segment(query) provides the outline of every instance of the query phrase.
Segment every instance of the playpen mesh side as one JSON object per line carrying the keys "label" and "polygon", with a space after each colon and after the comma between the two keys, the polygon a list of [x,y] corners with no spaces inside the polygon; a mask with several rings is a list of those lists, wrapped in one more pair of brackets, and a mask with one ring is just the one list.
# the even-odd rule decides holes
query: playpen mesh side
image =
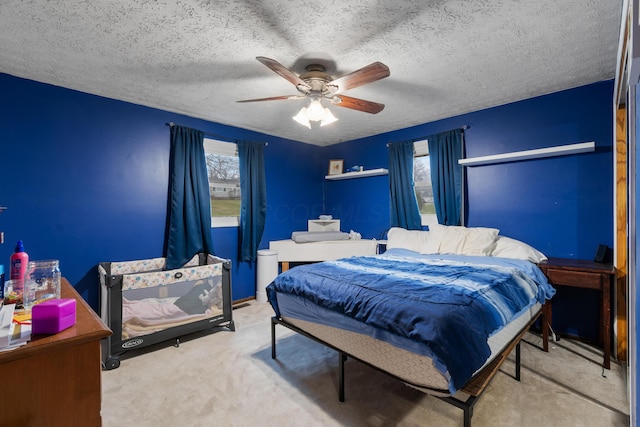
{"label": "playpen mesh side", "polygon": [[[124,282],[131,282],[123,285],[122,298],[122,340],[157,332],[184,324],[223,315],[222,274],[211,275],[215,272],[222,272],[218,265],[194,267],[198,274],[190,274],[186,280],[168,280],[161,284],[153,286],[154,281],[145,282],[143,275],[124,276]],[[157,273],[149,273],[149,277]],[[204,276],[194,278],[199,275]]]}
{"label": "playpen mesh side", "polygon": [[[98,267],[101,290],[101,319],[113,328],[113,321],[122,321],[122,340],[148,334],[186,323],[222,315],[224,301],[222,287],[223,264],[226,260],[209,254],[204,260],[196,255],[180,269],[164,270],[166,258],[161,258],[105,263],[101,263]],[[108,306],[109,302],[108,294],[114,291],[120,292],[122,303],[122,315],[115,319],[110,318],[113,308]],[[121,278],[121,288],[116,290],[110,287],[108,276]],[[201,260],[207,264],[200,265]]]}

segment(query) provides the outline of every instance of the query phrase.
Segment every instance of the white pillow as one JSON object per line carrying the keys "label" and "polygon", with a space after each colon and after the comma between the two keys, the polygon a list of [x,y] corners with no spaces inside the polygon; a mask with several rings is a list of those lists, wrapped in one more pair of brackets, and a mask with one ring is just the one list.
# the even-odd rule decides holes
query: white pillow
{"label": "white pillow", "polygon": [[419,230],[408,230],[398,227],[392,227],[387,233],[387,242],[386,249],[401,248],[419,252],[427,240],[428,232]]}
{"label": "white pillow", "polygon": [[544,254],[527,244],[518,240],[499,235],[496,240],[495,246],[490,256],[498,257],[528,260],[534,263],[538,263],[547,260],[547,258]]}
{"label": "white pillow", "polygon": [[421,254],[438,254],[441,242],[446,226],[435,224],[437,225],[429,225],[429,237],[423,245],[420,251]]}
{"label": "white pillow", "polygon": [[[430,231],[434,234],[430,237],[430,241],[423,248],[423,253],[457,254],[461,255],[484,256],[488,256],[492,253],[499,230],[494,228],[476,227],[450,226],[436,225],[430,227]],[[434,247],[438,241],[438,248]]]}

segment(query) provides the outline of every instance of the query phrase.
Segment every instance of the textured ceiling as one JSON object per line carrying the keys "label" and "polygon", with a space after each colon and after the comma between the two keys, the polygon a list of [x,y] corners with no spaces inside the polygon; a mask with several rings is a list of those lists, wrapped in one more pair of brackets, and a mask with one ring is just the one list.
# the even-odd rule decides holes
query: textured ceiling
{"label": "textured ceiling", "polygon": [[[2,0],[0,7],[0,72],[221,123],[322,146],[390,131],[603,80],[614,79],[622,0],[283,0],[243,1],[221,0]],[[303,99],[236,104],[236,100],[298,94],[294,86],[256,60],[255,56],[271,57],[298,74],[315,58],[328,66],[328,72],[337,77],[379,60],[390,68],[391,77],[347,91],[347,95],[386,104],[384,111],[374,115],[335,106],[330,107],[339,121],[326,127],[308,129],[290,119],[304,104]]]}

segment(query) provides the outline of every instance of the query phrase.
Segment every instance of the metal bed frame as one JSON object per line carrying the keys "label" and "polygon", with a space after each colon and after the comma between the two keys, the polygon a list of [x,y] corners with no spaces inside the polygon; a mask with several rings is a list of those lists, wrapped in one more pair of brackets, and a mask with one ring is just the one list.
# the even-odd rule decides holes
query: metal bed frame
{"label": "metal bed frame", "polygon": [[[471,420],[475,404],[511,352],[515,347],[515,373],[514,378],[519,382],[521,375],[521,356],[520,343],[525,334],[541,315],[543,323],[546,318],[547,304],[524,326],[513,340],[486,366],[469,380],[461,390],[469,396],[463,400],[452,395],[446,396],[433,396],[464,410],[464,427],[471,427]],[[271,319],[271,331],[272,359],[276,359],[276,325],[281,325],[330,348],[338,352],[339,401],[344,403],[345,399],[344,363],[349,357],[402,382],[408,384],[428,393],[424,388],[405,380],[340,349],[289,323],[281,318],[274,316]],[[547,336],[543,333],[543,341],[548,340]]]}

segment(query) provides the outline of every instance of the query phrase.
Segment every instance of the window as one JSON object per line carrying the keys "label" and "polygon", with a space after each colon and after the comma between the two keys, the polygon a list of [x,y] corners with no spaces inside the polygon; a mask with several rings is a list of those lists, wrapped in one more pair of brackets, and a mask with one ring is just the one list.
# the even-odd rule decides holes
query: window
{"label": "window", "polygon": [[212,227],[225,227],[238,226],[239,222],[241,199],[239,164],[237,149],[237,144],[204,138],[204,146],[209,182],[209,188],[211,204],[211,218]]}
{"label": "window", "polygon": [[415,191],[421,216],[421,222],[424,227],[430,224],[438,224],[435,208],[430,171],[430,162],[428,150],[428,140],[414,141],[414,175]]}

